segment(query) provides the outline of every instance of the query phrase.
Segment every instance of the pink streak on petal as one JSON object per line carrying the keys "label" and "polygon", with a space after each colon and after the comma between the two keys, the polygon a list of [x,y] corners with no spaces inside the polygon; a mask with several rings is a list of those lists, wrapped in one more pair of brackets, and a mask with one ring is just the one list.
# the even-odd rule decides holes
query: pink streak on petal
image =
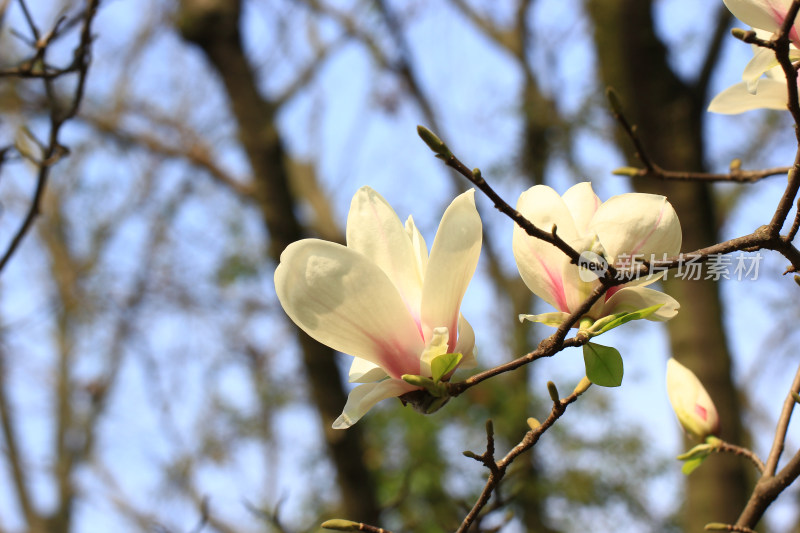
{"label": "pink streak on petal", "polygon": [[707,410],[703,407],[698,404],[695,404],[694,408],[695,414],[699,416],[703,421],[706,421],[708,417]]}
{"label": "pink streak on petal", "polygon": [[[782,26],[787,13],[782,13],[776,8],[775,8],[770,1],[769,6],[771,9],[774,20],[776,21],[779,27]],[[800,47],[800,39],[798,35],[797,27],[793,25],[791,29],[789,34],[790,40],[794,45]]]}
{"label": "pink streak on petal", "polygon": [[562,275],[560,271],[556,272],[552,270],[546,262],[542,260],[538,254],[534,255],[545,271],[550,284],[551,291],[551,295],[555,301],[559,310],[565,312],[569,312]]}
{"label": "pink streak on petal", "polygon": [[[393,343],[383,343],[378,347],[379,351],[380,365],[391,377],[400,379],[403,374],[409,374],[420,375],[420,367],[419,354],[411,354],[407,353],[407,349],[399,343],[395,342]],[[407,360],[410,356],[413,360],[414,364],[409,365]]]}
{"label": "pink streak on petal", "polygon": [[[400,379],[403,374],[413,374],[418,375],[420,371],[420,354],[408,349],[408,345],[414,343],[411,339],[405,343],[398,339],[389,339],[377,337],[363,328],[362,325],[349,317],[342,317],[342,321],[347,323],[347,327],[360,332],[362,336],[370,340],[373,346],[373,354],[376,358],[375,362],[391,376]],[[420,334],[420,339],[423,339],[422,345],[424,346],[424,340],[418,319],[414,318],[417,323]]]}
{"label": "pink streak on petal", "polygon": [[613,295],[621,289],[624,287],[620,285],[616,285],[609,288],[605,294],[605,300],[603,301],[608,301]]}

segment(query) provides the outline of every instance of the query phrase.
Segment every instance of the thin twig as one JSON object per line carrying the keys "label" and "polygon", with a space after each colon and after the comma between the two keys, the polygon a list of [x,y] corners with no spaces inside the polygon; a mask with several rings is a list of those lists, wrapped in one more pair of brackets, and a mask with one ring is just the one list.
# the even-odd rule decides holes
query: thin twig
{"label": "thin twig", "polygon": [[736,445],[723,441],[719,441],[712,451],[719,453],[731,453],[746,458],[752,462],[758,470],[759,472],[763,474],[765,470],[765,465],[761,460],[752,450]]}
{"label": "thin twig", "polygon": [[785,241],[791,243],[794,239],[797,233],[800,228],[800,198],[798,198],[796,205],[796,212],[794,220],[792,225],[789,231],[786,236]]}
{"label": "thin twig", "polygon": [[784,401],[782,411],[777,426],[771,449],[766,462],[765,473],[768,475],[774,475],[777,470],[777,466],[784,447],[789,424],[796,402],[791,392],[800,393],[800,368],[799,366],[791,387]]}
{"label": "thin twig", "polygon": [[776,475],[777,466],[785,445],[785,441],[789,423],[796,403],[794,395],[800,393],[800,367],[798,367],[790,390],[787,394],[778,422],[774,439],[762,476],[757,483],[746,506],[737,520],[736,525],[744,527],[754,527],[769,506],[800,474],[800,452],[796,453],[786,466]]}
{"label": "thin twig", "polygon": [[568,406],[576,401],[585,389],[575,391],[567,397],[553,404],[550,414],[544,422],[534,429],[529,430],[525,435],[522,440],[491,468],[487,481],[478,499],[462,522],[456,533],[465,533],[475,521],[502,479],[511,463],[520,455],[534,446],[544,432],[554,425],[557,420],[564,414]]}
{"label": "thin twig", "polygon": [[708,531],[726,531],[740,533],[755,533],[755,531],[747,527],[739,526],[730,524],[712,523],[706,525],[704,529]]}
{"label": "thin twig", "polygon": [[664,169],[654,162],[650,157],[637,133],[636,127],[630,123],[625,114],[624,109],[615,92],[612,88],[607,88],[606,93],[613,116],[631,142],[637,157],[642,163],[644,168],[623,167],[614,171],[613,174],[634,177],[643,177],[663,180],[752,183],[771,176],[786,175],[793,167],[778,167],[761,170],[742,170],[737,167],[731,168],[728,173],[715,173],[684,171],[674,171]]}
{"label": "thin twig", "polygon": [[536,350],[514,360],[473,375],[461,382],[447,383],[447,389],[449,396],[457,396],[472,387],[485,380],[503,373],[508,372],[542,358],[550,357],[567,347],[582,346],[589,341],[589,336],[581,333],[569,339],[564,339],[566,333],[591,307],[608,289],[604,286],[598,286],[590,295],[559,327],[556,332],[540,342]]}
{"label": "thin twig", "polygon": [[[83,97],[90,59],[92,38],[91,33],[91,25],[95,17],[100,0],[89,0],[88,6],[84,14],[84,20],[79,43],[75,51],[78,79],[70,105],[64,111],[60,110],[57,99],[52,93],[51,78],[44,79],[45,87],[50,97],[50,123],[49,142],[41,160],[38,164],[39,168],[34,193],[28,210],[21,224],[0,260],[0,272],[5,267],[19,246],[31,227],[40,210],[41,201],[46,187],[52,165],[60,159],[67,151],[59,142],[59,133],[64,123],[76,114]],[[32,33],[38,38],[38,30],[34,31],[35,26],[30,18],[29,23],[32,27]]]}
{"label": "thin twig", "polygon": [[7,379],[8,375],[5,362],[7,356],[4,352],[0,352],[0,426],[5,446],[5,452],[11,471],[11,476],[15,494],[22,512],[23,518],[29,527],[33,528],[37,522],[37,515],[33,505],[25,474],[27,468],[19,444],[18,435],[14,418],[14,413],[8,397]]}
{"label": "thin twig", "polygon": [[[790,171],[792,167],[777,167],[759,170],[746,170],[734,169],[727,173],[715,173],[666,170],[651,162],[652,167],[639,169],[631,167],[624,167],[613,172],[613,174],[634,177],[650,178],[662,180],[709,182],[720,182],[753,183],[772,176],[785,175]],[[635,135],[634,131],[628,135]]]}

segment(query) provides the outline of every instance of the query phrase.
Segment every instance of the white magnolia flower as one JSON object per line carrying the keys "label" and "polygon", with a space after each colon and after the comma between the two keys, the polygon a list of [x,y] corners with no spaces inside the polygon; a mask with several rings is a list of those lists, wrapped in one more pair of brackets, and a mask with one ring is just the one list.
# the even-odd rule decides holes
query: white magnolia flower
{"label": "white magnolia flower", "polygon": [[[681,229],[676,213],[665,197],[651,194],[631,193],[615,196],[602,204],[589,183],[583,182],[572,187],[561,197],[549,186],[537,185],[524,192],[519,199],[516,209],[538,227],[548,231],[556,224],[558,235],[579,252],[595,252],[612,264],[631,263],[636,257],[650,260],[652,255],[659,258],[676,255],[681,249]],[[551,244],[532,237],[516,225],[513,236],[513,251],[522,280],[535,294],[557,308],[559,312],[540,315],[525,315],[520,318],[558,326],[583,302],[600,282],[595,278],[589,277],[560,250]],[[595,321],[610,315],[637,311],[656,305],[662,306],[645,318],[664,322],[676,315],[679,305],[673,298],[661,292],[643,287],[658,280],[660,276],[656,275],[611,288],[596,302],[585,316]]]}
{"label": "white magnolia flower", "polygon": [[[742,77],[743,81],[724,90],[710,102],[708,111],[724,114],[734,114],[761,108],[785,110],[787,106],[787,83],[785,75],[772,50],[753,45],[754,57],[745,68]],[[792,0],[724,0],[727,7],[738,19],[754,28],[758,37],[762,39],[770,39],[779,30]],[[791,41],[789,54],[792,61],[800,60],[798,30],[800,22],[796,21],[789,35]]]}
{"label": "white magnolia flower", "polygon": [[369,187],[362,187],[353,198],[347,222],[347,246],[316,239],[306,239],[293,243],[283,252],[275,276],[276,293],[287,315],[303,330],[316,340],[336,350],[355,357],[350,370],[350,382],[364,383],[351,391],[343,412],[333,425],[335,429],[347,428],[356,422],[376,403],[386,398],[400,396],[418,388],[400,379],[405,374],[431,377],[430,360],[443,353],[462,353],[461,368],[475,367],[473,330],[459,312],[462,299],[477,264],[482,238],[482,225],[474,203],[474,190],[459,195],[445,211],[429,255],[426,244],[410,216],[404,226],[386,200]]}
{"label": "white magnolia flower", "polygon": [[707,392],[695,374],[674,359],[670,358],[667,363],[666,382],[667,391],[670,402],[683,428],[690,434],[704,441],[709,435],[716,435],[719,431],[719,419],[717,410]]}

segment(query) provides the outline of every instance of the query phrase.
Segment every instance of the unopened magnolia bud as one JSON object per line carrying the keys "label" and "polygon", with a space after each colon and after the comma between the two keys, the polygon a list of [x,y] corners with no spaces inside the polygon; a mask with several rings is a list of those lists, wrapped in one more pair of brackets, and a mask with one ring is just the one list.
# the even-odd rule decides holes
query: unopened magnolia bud
{"label": "unopened magnolia bud", "polygon": [[621,167],[612,171],[612,174],[616,175],[627,176],[632,177],[640,175],[640,169],[633,167]]}
{"label": "unopened magnolia bud", "polygon": [[669,399],[680,423],[687,432],[701,440],[705,440],[706,436],[719,434],[719,419],[717,411],[709,395],[697,377],[688,369],[673,359],[669,359],[667,365],[666,382]]}
{"label": "unopened magnolia bud", "polygon": [[437,135],[427,128],[421,125],[417,125],[417,131],[419,136],[435,154],[445,157],[451,157],[452,154],[447,146]]}
{"label": "unopened magnolia bud", "polygon": [[736,38],[743,41],[747,42],[750,37],[754,36],[754,32],[746,30],[739,28],[732,28],[731,31],[731,35]]}
{"label": "unopened magnolia bud", "polygon": [[548,391],[552,401],[557,403],[560,402],[560,399],[558,391],[556,386],[553,381],[548,381],[547,384]]}
{"label": "unopened magnolia bud", "polygon": [[741,159],[737,158],[736,158],[731,161],[729,168],[730,171],[737,171],[741,169],[741,165],[742,163]]}
{"label": "unopened magnolia bud", "polygon": [[573,390],[573,394],[579,395],[584,393],[592,384],[590,380],[585,376],[584,376],[578,384]]}
{"label": "unopened magnolia bud", "polygon": [[536,430],[539,426],[540,428],[541,424],[536,418],[530,417],[526,421],[531,430]]}

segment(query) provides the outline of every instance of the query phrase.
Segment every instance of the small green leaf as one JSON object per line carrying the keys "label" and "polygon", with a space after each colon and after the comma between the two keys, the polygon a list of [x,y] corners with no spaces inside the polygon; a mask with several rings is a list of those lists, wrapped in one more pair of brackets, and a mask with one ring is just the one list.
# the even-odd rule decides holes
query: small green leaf
{"label": "small green leaf", "polygon": [[620,354],[616,349],[593,343],[587,343],[583,348],[583,352],[586,370],[586,375],[592,383],[600,386],[609,387],[615,387],[620,385],[622,381],[624,371],[622,358]]}
{"label": "small green leaf", "polygon": [[699,458],[705,458],[714,451],[714,446],[706,443],[695,445],[692,449],[678,456],[677,455],[677,459],[683,461],[688,461],[693,460]]}
{"label": "small green leaf", "polygon": [[688,476],[702,464],[706,457],[700,457],[692,459],[685,461],[683,465],[681,470],[683,474]]}
{"label": "small green leaf", "polygon": [[651,315],[665,304],[658,304],[646,308],[631,312],[614,315],[612,320],[605,320],[612,317],[609,317],[602,319],[594,324],[588,331],[594,336],[599,335],[610,330],[633,320],[643,319]]}
{"label": "small green leaf", "polygon": [[401,376],[404,381],[414,386],[422,388],[433,396],[438,398],[447,395],[446,384],[442,383],[441,385],[429,378],[422,376],[405,374]]}
{"label": "small green leaf", "polygon": [[412,385],[423,388],[427,390],[435,389],[435,383],[429,378],[417,375],[404,374],[401,377],[403,380]]}
{"label": "small green leaf", "polygon": [[461,353],[445,353],[434,358],[431,362],[431,366],[432,378],[434,382],[439,382],[443,376],[447,375],[450,372],[458,365],[463,357]]}

